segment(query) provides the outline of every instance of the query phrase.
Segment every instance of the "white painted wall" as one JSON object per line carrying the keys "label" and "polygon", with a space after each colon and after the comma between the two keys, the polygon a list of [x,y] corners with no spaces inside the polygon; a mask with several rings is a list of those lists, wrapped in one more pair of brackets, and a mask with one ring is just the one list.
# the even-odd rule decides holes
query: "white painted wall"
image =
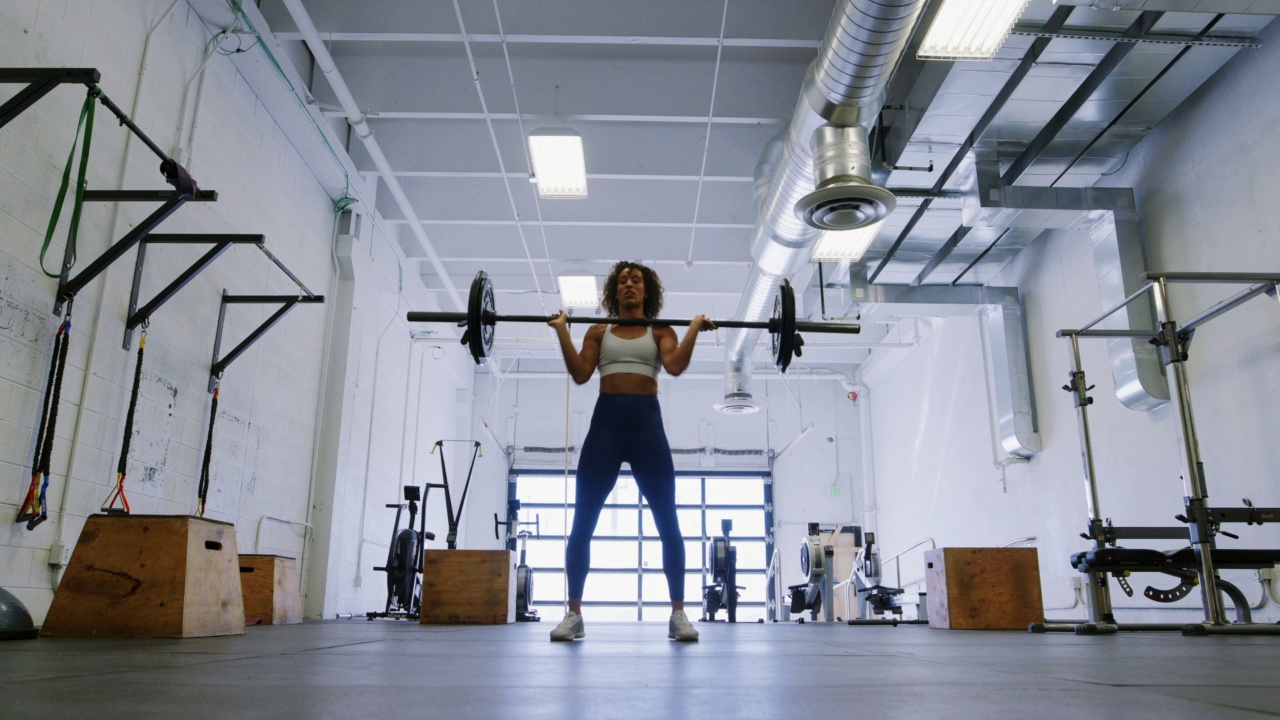
{"label": "white painted wall", "polygon": [[[400,452],[415,440],[455,433],[470,411],[471,362],[454,340],[418,344],[411,354],[406,308],[433,309],[417,277],[377,226],[369,217],[350,247],[355,276],[343,348],[329,355],[345,359],[326,375],[324,358],[334,306],[299,306],[228,369],[222,384],[207,517],[236,524],[239,549],[302,556],[308,520],[316,532],[307,556],[325,559],[319,577],[310,572],[308,615],[380,609],[386,594],[383,576],[370,570],[384,561],[394,513],[382,505],[399,500],[402,477],[412,477],[413,460]],[[48,564],[50,548],[60,541],[74,544],[86,516],[97,511],[113,482],[134,358],[120,345],[133,266],[131,252],[82,292],[76,303],[71,349],[52,462],[51,519],[31,532],[12,521],[27,491],[35,430],[57,319],[50,313],[56,285],[37,268],[40,246],[84,92],[63,86],[0,131],[0,452],[0,585],[17,595],[41,622],[60,574]],[[287,138],[228,60],[216,55],[209,64],[191,170],[202,187],[219,191],[218,203],[185,205],[160,227],[163,232],[262,233],[270,250],[316,292],[333,297],[338,285],[330,246],[336,228],[331,201],[298,152],[321,152],[314,139]],[[192,514],[208,421],[208,374],[220,293],[296,293],[296,287],[254,248],[229,250],[152,318],[127,487],[134,513]],[[0,3],[0,67],[97,67],[104,91],[126,111],[134,100],[145,33],[169,3],[161,0],[123,3],[48,0]],[[162,147],[171,148],[177,138],[178,102],[212,35],[182,1],[154,34],[136,122]],[[152,209],[150,205],[122,206],[114,228],[112,204],[88,204],[82,221],[78,271]],[[115,189],[124,161],[125,130],[99,107],[89,177],[91,188]],[[142,293],[148,297],[199,256],[196,248],[152,247],[148,253]],[[124,187],[165,189],[154,156],[135,141],[129,156]],[[229,311],[223,348],[227,350],[273,310],[269,307],[236,306]],[[317,420],[326,413],[340,431],[327,466],[316,452]],[[316,467],[330,473],[327,491],[315,493]],[[49,258],[61,259],[65,229],[59,229]],[[313,506],[327,509],[323,526],[312,519]],[[421,457],[419,483],[430,473]],[[20,87],[0,88],[5,99]],[[407,424],[421,406],[420,423]]]}
{"label": "white painted wall", "polygon": [[[934,536],[940,546],[997,545],[1025,535],[1037,536],[1046,606],[1071,605],[1069,553],[1085,549],[1086,509],[1075,413],[1068,395],[1058,389],[1068,378],[1067,342],[1053,337],[1058,328],[1077,327],[1102,312],[1087,235],[1064,232],[1045,236],[1021,255],[993,284],[1021,286],[1027,306],[1033,381],[1045,451],[1028,464],[1009,467],[1006,490],[992,461],[989,425],[980,372],[982,360],[976,321],[965,317],[938,322],[934,334],[897,364],[873,362],[864,373],[875,397],[875,472],[883,547],[889,553],[921,536]],[[1280,207],[1269,198],[1280,164],[1280,143],[1273,130],[1280,116],[1280,95],[1271,76],[1280,59],[1280,29],[1273,25],[1263,36],[1263,48],[1240,55],[1140,144],[1110,184],[1136,188],[1151,269],[1198,271],[1280,271]],[[1248,496],[1260,505],[1280,505],[1274,475],[1280,456],[1272,428],[1280,387],[1280,314],[1275,300],[1262,297],[1198,330],[1188,368],[1211,502],[1231,506]],[[1127,410],[1116,401],[1104,345],[1094,340],[1084,345],[1084,363],[1097,400],[1090,410],[1103,513],[1123,525],[1173,525],[1184,495],[1174,434],[1177,413],[1170,407],[1144,414]],[[1188,285],[1171,292],[1176,314],[1185,319],[1234,292],[1226,286]],[[1264,548],[1280,546],[1279,529],[1238,526],[1239,542],[1221,536],[1220,547]],[[1199,595],[1194,592],[1181,612],[1126,612],[1121,617],[1139,621],[1199,618]],[[1255,603],[1261,594],[1252,572],[1226,572]],[[1114,591],[1117,607],[1151,608],[1155,604]],[[1147,583],[1171,587],[1171,578],[1135,577],[1138,593]],[[1273,621],[1280,616],[1274,605],[1254,617]],[[1083,608],[1049,615],[1084,617]]]}

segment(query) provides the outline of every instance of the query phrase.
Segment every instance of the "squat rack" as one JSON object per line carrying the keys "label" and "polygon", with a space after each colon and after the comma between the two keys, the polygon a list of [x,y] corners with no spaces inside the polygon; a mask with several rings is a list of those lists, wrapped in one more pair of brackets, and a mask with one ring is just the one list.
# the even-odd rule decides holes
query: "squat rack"
{"label": "squat rack", "polygon": [[[1193,413],[1186,367],[1190,345],[1197,327],[1263,293],[1280,300],[1280,273],[1145,273],[1146,285],[1081,328],[1058,330],[1057,337],[1070,339],[1071,380],[1062,388],[1073,394],[1077,413],[1089,510],[1089,528],[1084,537],[1092,541],[1093,552],[1078,555],[1080,570],[1089,576],[1090,621],[1082,625],[1046,624],[1032,630],[1073,630],[1084,634],[1113,633],[1119,630],[1180,630],[1185,634],[1280,634],[1280,626],[1251,624],[1241,592],[1218,576],[1218,567],[1251,568],[1269,567],[1280,560],[1280,551],[1217,550],[1214,537],[1220,533],[1235,537],[1219,528],[1225,523],[1260,524],[1277,521],[1280,508],[1255,507],[1246,499],[1242,507],[1210,507],[1205,474]],[[1087,407],[1093,403],[1082,366],[1079,338],[1146,339],[1159,349],[1166,372],[1172,402],[1176,405],[1180,422],[1175,426],[1183,478],[1185,515],[1176,516],[1186,527],[1116,527],[1102,519]],[[1183,577],[1183,589],[1192,581],[1200,587],[1205,621],[1194,624],[1119,625],[1114,618],[1107,573],[1112,571],[1126,591],[1128,569],[1155,571]],[[1244,284],[1248,287],[1182,323],[1175,321],[1167,289],[1174,283]],[[1132,560],[1124,560],[1125,550],[1114,546],[1119,539],[1180,539],[1189,537],[1194,558],[1194,576],[1160,557],[1177,562],[1176,556],[1156,551],[1131,551],[1144,554]],[[1107,318],[1149,293],[1156,310],[1157,329],[1092,329]],[[1227,624],[1222,592],[1232,595],[1241,624]],[[1090,564],[1096,554],[1111,557],[1114,561]],[[1176,590],[1154,595],[1173,595]]]}

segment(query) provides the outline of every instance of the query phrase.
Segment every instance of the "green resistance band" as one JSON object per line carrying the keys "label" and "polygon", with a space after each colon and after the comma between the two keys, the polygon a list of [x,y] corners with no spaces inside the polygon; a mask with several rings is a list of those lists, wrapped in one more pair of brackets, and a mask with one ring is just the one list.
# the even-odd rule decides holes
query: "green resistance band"
{"label": "green resistance band", "polygon": [[[90,151],[96,101],[102,91],[96,85],[89,88],[80,116],[72,146],[62,178],[61,185],[56,198],[40,255],[41,268],[45,275],[51,278],[60,278],[65,276],[76,263],[76,248],[86,180],[87,165]],[[82,128],[84,132],[84,140],[81,153],[70,227],[67,242],[68,258],[60,272],[52,273],[46,267],[45,258],[48,251],[61,213],[68,189],[72,167],[79,138]]]}

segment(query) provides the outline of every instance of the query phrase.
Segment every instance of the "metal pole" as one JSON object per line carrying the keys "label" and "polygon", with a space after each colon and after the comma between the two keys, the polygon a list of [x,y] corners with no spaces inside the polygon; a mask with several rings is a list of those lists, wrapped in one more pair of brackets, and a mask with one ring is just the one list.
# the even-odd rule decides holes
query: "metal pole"
{"label": "metal pole", "polygon": [[[1103,548],[1106,542],[1094,458],[1091,441],[1091,434],[1087,408],[1092,401],[1087,394],[1088,384],[1082,366],[1078,336],[1073,333],[1070,337],[1071,381],[1067,388],[1073,392],[1077,412],[1082,461],[1089,514],[1089,532],[1095,550]],[[1115,624],[1108,580],[1105,572],[1090,571],[1088,575],[1089,581],[1087,590],[1090,603],[1090,621],[1095,624]]]}
{"label": "metal pole", "polygon": [[1168,278],[1160,277],[1153,282],[1152,289],[1162,341],[1166,352],[1167,374],[1171,397],[1177,404],[1180,422],[1176,427],[1177,440],[1180,448],[1188,514],[1192,527],[1191,539],[1197,560],[1206,625],[1222,625],[1226,623],[1224,605],[1218,585],[1218,579],[1212,556],[1213,540],[1207,510],[1207,496],[1185,365],[1184,341],[1177,330],[1177,324],[1172,318],[1171,304],[1168,295]]}

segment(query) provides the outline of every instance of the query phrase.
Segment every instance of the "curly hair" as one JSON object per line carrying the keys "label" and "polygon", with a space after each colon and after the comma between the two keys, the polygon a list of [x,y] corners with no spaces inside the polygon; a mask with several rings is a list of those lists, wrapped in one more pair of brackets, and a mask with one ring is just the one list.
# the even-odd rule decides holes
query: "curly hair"
{"label": "curly hair", "polygon": [[604,285],[601,305],[609,316],[616,317],[619,312],[617,293],[618,275],[625,270],[632,269],[640,271],[644,279],[645,295],[643,305],[643,313],[645,318],[656,318],[663,305],[664,294],[662,284],[656,272],[650,268],[637,262],[623,260],[614,265]]}

